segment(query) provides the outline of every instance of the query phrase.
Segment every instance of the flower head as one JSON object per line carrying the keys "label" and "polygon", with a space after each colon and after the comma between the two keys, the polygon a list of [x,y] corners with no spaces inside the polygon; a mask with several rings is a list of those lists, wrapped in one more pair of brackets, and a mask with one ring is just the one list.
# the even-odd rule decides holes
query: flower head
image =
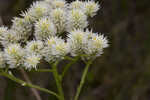
{"label": "flower head", "polygon": [[32,28],[32,24],[27,21],[23,18],[19,18],[15,17],[13,20],[13,24],[11,28],[14,32],[17,40],[20,41],[20,40],[27,41],[27,40],[31,34]]}
{"label": "flower head", "polygon": [[42,56],[42,51],[44,47],[44,45],[42,41],[38,40],[37,41],[33,40],[33,41],[28,42],[25,49],[27,52],[27,53],[31,54],[35,54],[41,56]]}
{"label": "flower head", "polygon": [[94,2],[95,1],[90,0],[92,1],[88,0],[89,1],[85,2],[83,7],[86,15],[92,17],[95,15],[96,15],[96,13],[100,8],[99,4]]}
{"label": "flower head", "polygon": [[17,43],[17,38],[14,31],[6,28],[7,27],[1,27],[0,30],[0,41],[1,43],[4,47],[12,43]]}
{"label": "flower head", "polygon": [[83,29],[87,27],[88,26],[87,17],[84,13],[84,12],[81,11],[83,10],[74,9],[70,11],[67,17],[68,21],[67,19],[67,29],[68,31],[72,31],[74,29]]}
{"label": "flower head", "polygon": [[72,56],[76,56],[80,55],[79,56],[84,54],[88,56],[89,58],[92,57],[96,57],[101,55],[104,48],[108,47],[108,42],[107,38],[106,38],[102,35],[98,35],[98,34],[91,32],[93,31],[86,30],[85,32],[82,30],[78,30],[80,29],[72,31],[71,31],[69,35],[68,36],[68,37],[67,41],[70,47],[71,51],[70,51]]}
{"label": "flower head", "polygon": [[43,18],[41,19],[35,23],[35,35],[36,39],[43,40],[48,38],[46,37],[53,36],[56,34],[56,30],[55,26],[51,20],[49,19],[51,18]]}
{"label": "flower head", "polygon": [[65,31],[66,29],[66,20],[67,22],[66,18],[67,20],[66,15],[66,11],[65,10],[60,8],[55,8],[57,9],[52,10],[51,15],[53,21],[57,29],[57,33],[61,33]]}
{"label": "flower head", "polygon": [[69,45],[71,50],[71,54],[72,56],[76,56],[82,54],[83,53],[83,49],[86,45],[88,41],[88,34],[87,36],[83,30],[78,30],[80,29],[71,31],[69,35],[68,34],[68,38],[67,41]]}
{"label": "flower head", "polygon": [[64,40],[60,38],[54,37],[52,37],[48,39],[46,43],[47,45],[47,47],[45,49],[45,57],[46,61],[50,62],[48,61],[54,61],[59,59],[63,59],[65,55],[66,56],[68,54],[70,49],[69,48],[68,44],[64,42]]}
{"label": "flower head", "polygon": [[43,17],[49,16],[49,12],[51,11],[51,7],[46,3],[42,1],[36,1],[38,2],[34,2],[30,8],[24,13],[21,15],[26,18],[25,19],[30,21],[33,22],[34,22],[39,19]]}
{"label": "flower head", "polygon": [[53,59],[57,60],[60,59],[64,59],[65,56],[70,52],[70,48],[69,48],[68,44],[63,41],[58,41],[58,43],[57,41],[55,45],[52,45],[52,50],[51,48],[52,52],[52,55]]}
{"label": "flower head", "polygon": [[24,51],[19,44],[9,44],[11,45],[7,45],[9,46],[5,48],[5,53],[4,57],[6,58],[8,64],[10,65],[9,68],[14,68],[18,67],[23,64],[24,56],[25,52],[24,54]]}
{"label": "flower head", "polygon": [[108,42],[107,38],[102,35],[96,34],[98,33],[93,33],[92,35],[91,33],[91,38],[89,38],[88,42],[84,50],[85,54],[88,55],[89,58],[94,58],[99,56],[103,53],[103,49],[108,47]]}
{"label": "flower head", "polygon": [[33,54],[29,55],[28,54],[25,58],[24,65],[25,68],[31,70],[33,68],[35,68],[36,69],[38,64],[40,63],[41,57],[37,55]]}

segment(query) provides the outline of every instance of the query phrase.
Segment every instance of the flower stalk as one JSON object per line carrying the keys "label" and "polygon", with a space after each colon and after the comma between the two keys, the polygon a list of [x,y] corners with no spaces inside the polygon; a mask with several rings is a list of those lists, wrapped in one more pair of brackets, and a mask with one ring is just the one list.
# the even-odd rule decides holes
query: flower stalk
{"label": "flower stalk", "polygon": [[76,94],[74,100],[78,100],[81,90],[85,82],[85,81],[88,71],[89,68],[92,63],[91,59],[90,61],[87,62],[84,70],[82,76],[79,86],[78,86]]}
{"label": "flower stalk", "polygon": [[61,77],[58,72],[57,69],[58,61],[53,64],[52,65],[53,71],[53,75],[56,82],[56,84],[59,94],[60,97],[59,100],[65,100],[62,86],[62,82]]}

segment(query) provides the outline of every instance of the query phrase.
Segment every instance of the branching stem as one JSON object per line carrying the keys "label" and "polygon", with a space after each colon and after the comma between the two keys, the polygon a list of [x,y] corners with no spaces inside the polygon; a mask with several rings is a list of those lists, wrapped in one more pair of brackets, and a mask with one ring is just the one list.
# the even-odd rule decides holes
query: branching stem
{"label": "branching stem", "polygon": [[64,95],[63,91],[61,78],[58,72],[57,67],[58,62],[56,62],[52,65],[53,69],[53,75],[56,82],[56,84],[59,94],[60,97],[59,100],[66,100],[64,99]]}
{"label": "branching stem", "polygon": [[34,88],[47,93],[55,96],[59,99],[60,97],[54,92],[50,90],[43,88],[40,87],[36,85],[34,85],[30,83],[28,83],[24,81],[19,79],[12,75],[5,72],[1,72],[0,75],[1,75],[8,78],[9,79],[13,81],[22,85],[22,86],[31,87],[29,88]]}

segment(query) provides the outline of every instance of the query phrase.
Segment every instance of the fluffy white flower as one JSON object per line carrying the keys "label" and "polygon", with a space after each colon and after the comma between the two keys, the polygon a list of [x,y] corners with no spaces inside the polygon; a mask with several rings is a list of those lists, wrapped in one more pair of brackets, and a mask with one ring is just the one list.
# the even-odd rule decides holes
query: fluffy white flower
{"label": "fluffy white flower", "polygon": [[87,27],[88,26],[87,17],[84,13],[84,12],[81,11],[83,10],[74,9],[70,11],[67,17],[67,29],[68,31],[72,31],[74,29],[83,29]]}
{"label": "fluffy white flower", "polygon": [[88,43],[86,46],[84,51],[86,55],[87,55],[91,58],[93,58],[99,56],[103,53],[103,49],[108,47],[108,42],[107,38],[102,35],[98,35],[97,33],[93,33],[91,36],[91,38],[89,38]]}
{"label": "fluffy white flower", "polygon": [[7,46],[4,51],[5,51],[5,55],[4,56],[6,60],[9,65],[9,68],[14,68],[18,67],[23,64],[24,56],[24,48],[23,50],[19,44],[10,44],[9,46],[8,44],[8,48]]}
{"label": "fluffy white flower", "polygon": [[33,68],[37,69],[37,65],[40,63],[41,57],[37,55],[33,54],[29,55],[28,54],[25,58],[24,65],[25,68],[31,70]]}
{"label": "fluffy white flower", "polygon": [[17,43],[17,38],[14,31],[12,30],[10,30],[5,27],[6,28],[2,27],[0,29],[0,41],[1,43],[4,47],[12,43]]}
{"label": "fluffy white flower", "polygon": [[55,45],[52,45],[52,57],[57,60],[58,59],[63,59],[64,57],[65,56],[69,53],[70,49],[68,45],[68,44],[63,41],[58,41],[58,43],[57,41]]}
{"label": "fluffy white flower", "polygon": [[69,6],[70,9],[83,9],[84,3],[83,1],[75,0],[77,1],[73,1]]}
{"label": "fluffy white flower", "polygon": [[64,9],[58,8],[53,10],[52,9],[51,16],[53,21],[57,29],[57,33],[61,33],[65,31],[66,29],[66,20],[67,22],[66,18],[67,20],[66,15],[66,11]]}
{"label": "fluffy white flower", "polygon": [[28,42],[25,49],[27,52],[27,53],[31,54],[35,54],[41,56],[42,56],[42,51],[44,47],[44,45],[42,41],[38,40],[37,41],[33,40],[33,41]]}
{"label": "fluffy white flower", "polygon": [[56,34],[56,30],[55,26],[51,20],[49,19],[51,18],[43,18],[41,19],[35,23],[35,35],[36,39],[43,40],[49,37],[50,36],[54,36]]}
{"label": "fluffy white flower", "polygon": [[85,32],[82,30],[78,30],[80,29],[72,31],[71,31],[69,35],[68,34],[69,39],[68,37],[67,41],[69,45],[71,50],[71,54],[72,56],[83,55],[87,55],[88,58],[91,58],[96,57],[101,55],[104,48],[108,47],[108,42],[107,38],[106,38],[102,35],[98,35],[98,34],[91,32],[93,31],[86,30]]}
{"label": "fluffy white flower", "polygon": [[47,45],[47,47],[45,49],[45,60],[49,62],[50,61],[54,61],[59,59],[63,59],[64,57],[65,56],[69,53],[70,49],[67,43],[64,43],[66,42],[62,39],[57,37],[52,37],[48,39],[46,43]]}
{"label": "fluffy white flower", "polygon": [[69,35],[68,36],[68,37],[67,41],[70,47],[71,51],[71,55],[74,56],[80,55],[84,53],[83,50],[87,44],[88,40],[88,35],[82,30],[78,30],[80,29],[71,31]]}
{"label": "fluffy white flower", "polygon": [[5,68],[6,66],[6,62],[4,58],[4,52],[0,51],[0,68]]}
{"label": "fluffy white flower", "polygon": [[25,19],[30,21],[33,22],[43,17],[49,16],[50,10],[51,12],[51,7],[46,3],[42,1],[36,1],[38,2],[34,2],[30,8],[24,13],[21,15],[26,18]]}
{"label": "fluffy white flower", "polygon": [[44,47],[43,54],[45,58],[46,62],[47,60],[48,62],[52,60],[52,46],[57,44],[56,43],[57,41],[61,41],[63,40],[57,37],[49,37],[45,42],[46,46]]}
{"label": "fluffy white flower", "polygon": [[[94,41],[95,46],[99,47],[97,48],[103,48],[101,49],[106,48],[108,47],[108,41],[106,37],[104,37],[104,35],[99,34],[101,35],[99,35],[95,33],[95,35],[93,32],[92,39],[90,40]],[[99,44],[100,44],[100,45],[99,46]]]}
{"label": "fluffy white flower", "polygon": [[27,41],[27,40],[31,34],[32,30],[32,24],[28,22],[23,18],[15,17],[13,20],[13,24],[11,28],[14,32],[17,40],[20,41],[20,40],[23,41]]}
{"label": "fluffy white flower", "polygon": [[86,15],[92,17],[95,15],[96,15],[96,13],[100,8],[99,4],[91,0],[92,1],[89,0],[88,1],[84,3],[83,9],[84,9]]}

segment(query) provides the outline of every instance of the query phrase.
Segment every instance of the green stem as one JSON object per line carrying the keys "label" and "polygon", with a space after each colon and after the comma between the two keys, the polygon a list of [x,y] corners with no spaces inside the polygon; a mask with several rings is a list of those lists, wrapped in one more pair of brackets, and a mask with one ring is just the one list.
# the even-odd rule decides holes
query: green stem
{"label": "green stem", "polygon": [[39,86],[28,83],[27,83],[24,81],[17,78],[16,77],[5,72],[1,72],[0,75],[1,75],[8,78],[13,81],[22,85],[23,86],[34,88],[47,93],[51,94],[55,96],[59,99],[60,97],[54,92],[44,88],[39,87]]}
{"label": "green stem", "polygon": [[68,70],[71,66],[72,65],[76,62],[78,61],[79,57],[77,57],[65,66],[61,76],[61,79],[63,79]]}
{"label": "green stem", "polygon": [[59,100],[65,100],[64,97],[64,95],[62,85],[61,76],[60,78],[59,74],[57,70],[57,66],[58,62],[57,62],[55,63],[54,63],[52,67],[53,67],[53,72],[54,78],[56,82],[56,84],[59,94],[60,97]]}
{"label": "green stem", "polygon": [[88,61],[84,70],[82,76],[79,86],[78,86],[76,94],[74,100],[78,100],[81,90],[85,82],[86,77],[88,72],[88,70],[92,62],[91,60],[89,61]]}

